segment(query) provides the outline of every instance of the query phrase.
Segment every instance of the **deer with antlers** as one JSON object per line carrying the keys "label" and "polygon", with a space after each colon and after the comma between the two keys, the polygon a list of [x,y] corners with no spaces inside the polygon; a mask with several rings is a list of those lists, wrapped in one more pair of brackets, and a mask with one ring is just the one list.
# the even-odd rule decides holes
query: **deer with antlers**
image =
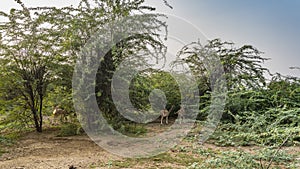
{"label": "deer with antlers", "polygon": [[172,108],[171,106],[170,110],[167,110],[166,108],[160,111],[161,117],[161,124],[163,124],[163,118],[166,118],[166,124],[168,124],[168,117],[170,113],[173,109],[174,106],[172,104]]}

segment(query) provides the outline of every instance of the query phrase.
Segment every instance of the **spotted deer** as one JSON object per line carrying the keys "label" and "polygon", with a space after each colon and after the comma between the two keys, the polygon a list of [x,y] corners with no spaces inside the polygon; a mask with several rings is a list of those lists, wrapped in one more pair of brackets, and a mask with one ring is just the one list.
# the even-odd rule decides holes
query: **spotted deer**
{"label": "spotted deer", "polygon": [[174,114],[178,114],[179,123],[181,124],[182,123],[184,119],[185,111],[183,106],[181,106],[181,108]]}
{"label": "spotted deer", "polygon": [[56,119],[60,117],[60,121],[63,122],[64,120],[67,121],[67,115],[70,114],[66,111],[60,108],[58,107],[60,106],[55,106],[54,109],[53,113],[54,117],[54,121],[56,121]]}
{"label": "spotted deer", "polygon": [[171,106],[170,110],[167,110],[166,108],[160,111],[161,117],[161,124],[163,124],[163,118],[166,118],[166,124],[168,124],[168,117],[170,113],[173,109],[174,106],[172,104],[172,108]]}

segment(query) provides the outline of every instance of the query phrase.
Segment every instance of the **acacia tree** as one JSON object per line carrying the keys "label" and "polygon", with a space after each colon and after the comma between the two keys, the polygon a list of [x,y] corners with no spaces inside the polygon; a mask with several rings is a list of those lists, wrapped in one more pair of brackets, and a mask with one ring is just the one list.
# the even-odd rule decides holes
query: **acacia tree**
{"label": "acacia tree", "polygon": [[37,132],[42,132],[43,119],[42,117],[43,101],[47,89],[47,85],[54,79],[57,65],[61,64],[61,57],[58,52],[59,48],[58,43],[60,39],[51,28],[52,27],[46,25],[44,17],[31,11],[20,1],[15,1],[21,5],[22,9],[11,9],[9,14],[1,12],[1,16],[5,17],[6,22],[1,23],[0,27],[1,39],[0,45],[1,49],[1,65],[3,72],[2,72],[5,76],[5,88],[1,88],[4,90],[8,89],[13,92],[14,97],[10,99],[22,98],[23,106],[26,109],[30,109],[36,130]]}
{"label": "acacia tree", "polygon": [[[137,13],[143,14],[147,11],[152,11],[156,9],[143,5],[144,0],[132,1],[119,0],[115,1],[111,0],[100,0],[94,1],[82,0],[77,7],[70,6],[61,8],[51,7],[42,7],[26,8],[22,1],[16,0],[22,7],[22,10],[12,9],[9,15],[1,11],[1,16],[6,17],[8,21],[1,24],[1,63],[5,68],[6,77],[10,77],[6,87],[11,87],[17,94],[23,98],[24,103],[31,111],[37,131],[42,132],[42,115],[43,99],[46,93],[47,85],[55,79],[64,77],[66,83],[70,89],[72,68],[81,49],[92,36],[96,32],[102,29],[103,25],[123,17],[131,16]],[[157,18],[162,15],[150,13],[146,15],[149,20],[139,21],[142,26],[149,25],[148,33],[132,36],[116,44],[116,46],[106,54],[99,70],[102,79],[99,83],[102,100],[109,98],[108,83],[106,83],[111,77],[111,72],[116,68],[123,58],[130,55],[130,53],[140,50],[147,51],[144,46],[149,45],[157,50],[162,51],[163,46],[156,32],[162,27],[166,27],[164,23]],[[166,5],[170,6],[167,1],[163,1]]]}
{"label": "acacia tree", "polygon": [[[68,57],[71,65],[74,65],[76,59],[84,46],[95,33],[103,30],[105,25],[112,23],[123,18],[129,18],[137,14],[144,17],[144,19],[132,20],[132,25],[127,25],[129,28],[133,25],[139,25],[141,30],[145,30],[143,34],[137,34],[124,38],[120,41],[115,43],[107,53],[103,54],[103,59],[100,64],[97,75],[96,93],[99,106],[106,114],[109,119],[118,116],[112,103],[110,87],[111,87],[111,80],[113,73],[124,58],[130,57],[133,53],[142,52],[150,54],[151,57],[158,59],[157,57],[162,57],[165,49],[161,40],[159,37],[158,32],[161,28],[166,29],[165,22],[159,20],[162,15],[150,12],[155,10],[155,8],[144,5],[145,0],[116,0],[98,0],[96,1],[82,0],[76,8],[71,6],[58,9],[46,7],[44,8],[31,8],[31,10],[41,11],[41,15],[47,20],[47,23],[53,25],[52,29],[57,30],[58,35],[62,38],[61,45],[62,49],[60,54]],[[122,29],[127,26],[121,25],[110,30],[113,31],[120,31],[116,34],[122,36]],[[141,58],[136,58],[137,64],[145,64],[145,59]],[[107,33],[106,37],[112,41],[120,37],[111,37]],[[90,115],[88,118],[90,125],[95,119]],[[167,1],[163,1],[166,5],[170,6]],[[151,46],[152,51],[145,46]]]}
{"label": "acacia tree", "polygon": [[260,56],[262,53],[254,47],[250,45],[245,45],[238,48],[234,46],[234,43],[228,42],[223,42],[219,39],[215,39],[210,41],[204,46],[198,42],[194,42],[184,47],[178,54],[179,59],[181,60],[177,63],[186,62],[193,71],[195,75],[197,75],[200,81],[204,82],[207,90],[211,90],[209,85],[212,81],[213,73],[209,71],[214,69],[211,68],[215,62],[211,58],[218,58],[220,63],[223,68],[226,79],[228,89],[231,90],[247,88],[258,88],[266,84],[266,80],[263,73],[268,73],[269,71],[261,65],[267,59]]}
{"label": "acacia tree", "polygon": [[[57,27],[64,30],[62,35],[65,40],[63,45],[68,53],[72,55],[78,56],[78,54],[91,37],[95,36],[95,33],[104,30],[105,25],[112,23],[123,18],[129,18],[137,14],[141,16],[139,20],[132,20],[128,23],[112,27],[110,31],[114,33],[101,35],[104,37],[111,40],[111,42],[115,42],[107,53],[100,54],[101,60],[97,73],[96,90],[99,107],[110,120],[121,119],[114,106],[111,94],[111,80],[114,72],[124,58],[132,57],[134,53],[142,52],[149,55],[149,56],[157,59],[164,56],[165,48],[157,33],[161,28],[166,29],[165,22],[158,20],[161,15],[153,13],[146,13],[155,10],[155,8],[148,6],[144,6],[144,0],[133,1],[119,0],[115,1],[111,0],[92,1],[84,0],[76,8],[70,7],[59,10],[53,9],[46,13],[52,19],[52,24],[56,24],[58,19],[60,22]],[[134,34],[128,37],[122,38],[122,40],[118,42],[119,37],[111,37],[112,34],[123,36],[123,30],[132,26],[139,26],[140,30],[144,30],[142,34]],[[89,114],[87,118],[89,126],[91,125],[98,119]],[[137,60],[137,64],[146,64],[145,59],[141,58],[134,58]],[[152,51],[145,46],[151,46]],[[82,81],[88,81],[87,78]],[[88,127],[93,129],[92,125]],[[59,26],[64,25],[63,28]],[[90,73],[88,71],[83,73]],[[85,78],[89,76],[82,76]]]}
{"label": "acacia tree", "polygon": [[179,60],[175,64],[187,63],[197,78],[200,97],[202,97],[201,105],[200,107],[204,113],[210,103],[210,93],[212,90],[213,84],[216,83],[215,73],[220,73],[218,72],[213,72],[219,68],[215,67],[222,67],[224,76],[226,80],[228,92],[227,103],[223,116],[223,119],[232,119],[231,113],[235,114],[239,112],[236,105],[240,100],[234,100],[238,92],[242,93],[248,90],[262,89],[266,84],[265,73],[269,73],[268,69],[264,68],[262,65],[266,58],[261,57],[262,52],[261,52],[251,45],[245,45],[241,47],[235,47],[234,43],[227,42],[223,42],[219,39],[215,39],[210,41],[205,45],[200,44],[200,42],[194,42],[184,47],[178,54]]}

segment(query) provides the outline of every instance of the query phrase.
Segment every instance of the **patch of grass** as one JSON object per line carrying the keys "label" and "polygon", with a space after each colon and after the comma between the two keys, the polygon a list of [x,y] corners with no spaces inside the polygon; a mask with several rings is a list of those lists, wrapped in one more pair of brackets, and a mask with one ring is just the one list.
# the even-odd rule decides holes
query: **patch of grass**
{"label": "patch of grass", "polygon": [[[132,166],[134,166],[139,162],[135,159],[128,159],[130,158],[123,160],[117,160],[113,161],[109,160],[105,165],[105,163],[102,165],[97,167],[113,168],[132,168]],[[98,168],[95,166],[93,166],[93,168]]]}
{"label": "patch of grass", "polygon": [[[174,163],[176,159],[177,158],[173,158],[169,153],[164,153],[153,157],[145,158],[127,158],[123,160],[108,161],[107,163],[100,166],[98,167],[115,168],[133,168],[136,166],[141,166],[146,165],[148,169],[149,168],[153,168],[156,169],[163,164],[170,163]],[[169,168],[167,167],[163,166],[165,167],[163,168]],[[172,168],[171,166],[170,169]]]}
{"label": "patch of grass", "polygon": [[191,164],[191,165],[186,168],[190,169],[194,169],[211,168],[211,169],[218,168],[222,169],[225,168],[235,168],[246,169],[259,168],[260,166],[259,162],[255,162],[253,158],[247,154],[243,152],[233,152],[229,151],[221,152],[215,152],[203,150],[199,151],[200,155],[204,155],[208,158],[207,159],[200,163],[201,162],[195,162]]}
{"label": "patch of grass", "polygon": [[288,163],[293,161],[296,157],[295,155],[290,154],[283,150],[279,150],[277,154],[276,153],[277,149],[267,148],[266,148],[259,150],[259,151],[255,157],[256,160],[260,160],[261,159],[265,161],[269,161],[272,157],[273,159],[273,161],[279,163]]}
{"label": "patch of grass", "polygon": [[14,133],[10,133],[2,136],[0,136],[0,156],[3,156],[1,155],[5,153],[8,152],[4,150],[3,147],[8,146],[14,145],[12,144],[14,143],[16,139],[20,137],[20,134],[15,132]]}
{"label": "patch of grass", "polygon": [[297,161],[295,156],[291,155],[284,151],[279,151],[276,155],[276,149],[272,149],[268,148],[263,149],[250,153],[245,152],[239,149],[235,151],[218,151],[210,149],[201,149],[203,148],[192,151],[202,156],[205,156],[205,160],[201,162],[195,161],[187,167],[190,169],[195,169],[210,168],[212,169],[217,168],[224,169],[222,168],[228,169],[232,168],[245,169],[262,168],[266,168],[272,158],[273,161],[272,168],[282,168],[282,166],[290,166],[291,169],[293,166],[297,166]]}
{"label": "patch of grass", "polygon": [[281,143],[288,137],[289,137],[284,146],[300,145],[298,139],[300,131],[300,127],[283,127],[279,126],[272,128],[265,129],[265,131],[259,131],[252,129],[248,126],[244,126],[239,124],[220,124],[218,128],[210,137],[209,142],[216,145],[223,146],[251,146],[253,145],[262,146],[266,145],[271,146],[275,146]]}
{"label": "patch of grass", "polygon": [[181,165],[185,166],[189,164],[196,163],[194,162],[199,162],[201,163],[203,161],[202,158],[196,158],[190,155],[188,155],[185,153],[181,153],[176,156],[176,161],[175,159],[176,163],[177,163]]}
{"label": "patch of grass", "polygon": [[10,146],[15,143],[15,141],[21,137],[24,132],[9,132],[11,133],[7,133],[0,135],[0,145],[6,146]]}
{"label": "patch of grass", "polygon": [[12,141],[14,141],[20,138],[22,135],[23,134],[29,131],[31,130],[26,130],[26,132],[25,131],[25,130],[21,132],[11,132],[5,136],[7,138],[11,140]]}
{"label": "patch of grass", "polygon": [[8,152],[0,148],[0,157],[5,153],[6,153]]}
{"label": "patch of grass", "polygon": [[[282,167],[293,169],[299,168],[299,164],[297,164],[296,156],[280,150],[277,154],[275,153],[276,149],[270,148],[264,148],[251,150],[250,152],[245,151],[242,149],[234,148],[234,150],[222,150],[222,148],[210,148],[190,146],[178,146],[174,148],[169,152],[160,154],[152,157],[136,159],[132,158],[128,158],[120,160],[111,160],[98,167],[111,168],[130,168],[141,167],[157,169],[158,168],[177,168],[200,169],[204,168],[211,169],[215,168],[220,169],[229,169],[233,168],[240,169],[266,168],[269,163],[271,158],[273,158],[273,162],[270,168],[284,168]],[[90,168],[97,168],[94,166]]]}
{"label": "patch of grass", "polygon": [[120,132],[123,134],[127,135],[128,136],[144,136],[147,132],[147,130],[145,126],[141,124],[123,123],[125,124],[122,124],[118,130]]}
{"label": "patch of grass", "polygon": [[82,129],[80,125],[76,123],[66,123],[62,124],[62,125],[59,132],[57,136],[62,137],[72,136],[82,134]]}
{"label": "patch of grass", "polygon": [[7,145],[12,144],[13,140],[13,139],[7,136],[0,136],[0,141],[1,145]]}
{"label": "patch of grass", "polygon": [[115,161],[112,163],[114,167],[123,168],[130,168],[138,163],[137,162],[137,161],[130,159],[123,161]]}
{"label": "patch of grass", "polygon": [[148,158],[154,160],[152,161],[157,161],[158,163],[158,161],[170,163],[174,162],[175,159],[168,153],[163,153],[161,154],[160,154],[150,158]]}

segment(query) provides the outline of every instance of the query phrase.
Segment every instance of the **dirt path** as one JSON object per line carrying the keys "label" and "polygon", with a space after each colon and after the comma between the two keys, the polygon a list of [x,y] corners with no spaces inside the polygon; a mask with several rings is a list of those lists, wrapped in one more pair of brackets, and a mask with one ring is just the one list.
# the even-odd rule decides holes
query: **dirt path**
{"label": "dirt path", "polygon": [[[21,137],[15,145],[6,148],[8,152],[0,157],[0,169],[67,169],[71,166],[73,166],[77,169],[84,169],[93,168],[97,169],[102,168],[108,168],[112,162],[119,161],[126,161],[126,159],[112,154],[104,150],[97,145],[87,136],[57,137],[58,131],[56,130],[46,130],[42,133],[38,133],[34,132],[28,133]],[[151,159],[142,161],[138,160],[129,161],[131,164],[110,168],[186,168],[187,164],[183,159],[193,164],[194,160],[187,157],[194,157],[197,162],[199,155],[192,154],[178,151],[181,149],[177,150],[170,150],[169,154]],[[205,143],[204,145],[197,145],[201,147],[219,152],[224,151],[236,151],[237,147],[220,147],[210,144]],[[158,124],[152,124],[147,127],[151,128],[151,132],[161,132],[168,126],[161,126]],[[243,150],[243,151],[251,154],[261,149],[261,147],[253,146],[251,147],[238,147]],[[299,155],[300,147],[283,147],[284,150],[291,154],[295,154]],[[183,141],[181,147],[192,147],[191,143]],[[181,159],[181,164],[171,160],[167,161],[165,158]],[[165,159],[158,159],[161,157]]]}
{"label": "dirt path", "polygon": [[[125,159],[115,155],[104,150],[92,141],[89,137],[85,135],[81,136],[61,137],[57,137],[59,131],[51,129],[47,129],[40,133],[32,132],[25,134],[18,140],[16,144],[11,147],[6,148],[8,152],[0,156],[0,169],[65,169],[74,166],[78,169],[95,168],[108,168],[110,161],[123,160]],[[162,126],[158,124],[152,124],[148,126],[149,131],[158,133],[164,131],[168,126]],[[140,166],[137,168],[143,168],[146,166]]]}
{"label": "dirt path", "polygon": [[[106,151],[101,148],[96,144],[86,135],[82,136],[61,137],[57,137],[58,131],[52,129],[48,129],[40,133],[32,132],[26,134],[19,139],[16,144],[11,147],[6,147],[8,153],[3,154],[0,158],[0,169],[65,169],[74,166],[78,169],[95,168],[107,168],[110,162],[124,159],[118,156],[112,154]],[[168,127],[164,125],[162,126],[158,123],[156,124],[152,124],[148,126],[149,131],[158,133],[163,131]],[[145,168],[141,166],[137,168]]]}
{"label": "dirt path", "polygon": [[76,136],[64,138],[65,137],[56,137],[56,132],[50,131],[46,131],[42,133],[29,133],[25,136],[20,139],[17,144],[9,148],[9,153],[4,154],[0,159],[0,169],[9,169],[13,168],[18,169],[63,169],[68,168],[73,165],[79,168],[93,168],[93,166],[105,166],[106,163],[111,160],[117,160],[121,158],[116,156],[115,156],[105,151],[98,146],[93,142],[86,136]]}

